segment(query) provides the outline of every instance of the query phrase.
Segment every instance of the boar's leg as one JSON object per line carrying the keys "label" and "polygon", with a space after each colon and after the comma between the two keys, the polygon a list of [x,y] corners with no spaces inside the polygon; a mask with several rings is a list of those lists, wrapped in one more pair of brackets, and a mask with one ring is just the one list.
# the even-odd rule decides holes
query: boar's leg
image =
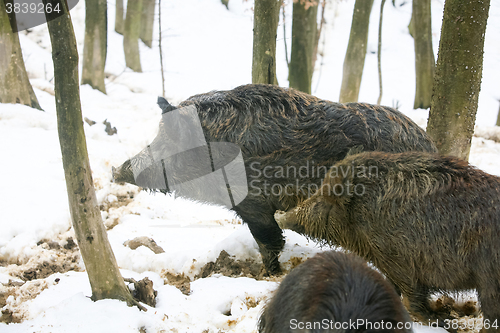
{"label": "boar's leg", "polygon": [[272,207],[270,203],[261,197],[255,197],[249,196],[233,209],[243,220],[248,226],[259,247],[265,269],[271,275],[280,273],[281,271],[278,258],[284,246],[285,242],[281,231],[273,216],[276,208]]}
{"label": "boar's leg", "polygon": [[[489,285],[485,287],[481,286],[480,285],[477,289],[478,294],[482,312],[484,317],[483,322],[483,327],[480,333],[487,332],[500,332],[500,278],[499,280],[495,280],[483,281]],[[485,326],[487,322],[489,326],[488,330]]]}
{"label": "boar's leg", "polygon": [[[436,313],[432,310],[430,306],[429,297],[431,292],[429,288],[421,284],[417,284],[417,285],[414,289],[409,291],[403,292],[403,295],[407,298],[409,305],[408,310],[420,320],[424,323],[429,323],[435,325],[436,321],[439,327],[445,327],[446,324],[448,332],[455,332],[457,331],[450,328],[452,317],[441,314]],[[450,321],[445,321],[447,319]]]}

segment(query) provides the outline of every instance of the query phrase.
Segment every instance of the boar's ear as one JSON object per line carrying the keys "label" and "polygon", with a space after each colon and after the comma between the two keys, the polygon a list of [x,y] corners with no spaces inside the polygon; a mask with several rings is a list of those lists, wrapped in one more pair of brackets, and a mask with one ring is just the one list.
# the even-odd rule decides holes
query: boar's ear
{"label": "boar's ear", "polygon": [[168,101],[164,98],[160,96],[161,97],[158,97],[157,103],[161,109],[163,114],[173,110],[177,108],[168,103]]}

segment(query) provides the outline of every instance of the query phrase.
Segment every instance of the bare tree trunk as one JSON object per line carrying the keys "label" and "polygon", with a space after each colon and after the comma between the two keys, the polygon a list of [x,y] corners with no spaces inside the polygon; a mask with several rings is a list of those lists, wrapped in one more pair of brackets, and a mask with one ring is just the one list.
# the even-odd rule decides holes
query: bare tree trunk
{"label": "bare tree trunk", "polygon": [[415,58],[416,84],[416,91],[413,109],[421,108],[425,109],[429,108],[431,104],[432,90],[435,68],[435,62],[432,44],[431,8],[431,0],[413,0],[413,8],[412,17],[414,32]]}
{"label": "bare tree trunk", "polygon": [[377,58],[378,66],[379,88],[379,96],[376,103],[380,105],[382,97],[383,91],[382,77],[381,62],[381,58],[382,36],[382,29],[383,15],[383,11],[385,3],[385,0],[382,0],[380,10],[379,22],[378,37],[378,45]]}
{"label": "bare tree trunk", "polygon": [[500,126],[500,106],[499,109],[497,117],[496,126]]}
{"label": "bare tree trunk", "polygon": [[354,102],[358,101],[359,92],[363,71],[367,47],[369,21],[371,11],[373,4],[373,0],[356,0],[354,8],[353,16],[349,41],[343,67],[343,74],[341,90],[339,100],[341,103]]}
{"label": "bare tree trunk", "polygon": [[313,71],[313,53],[315,49],[315,44],[317,32],[317,17],[318,3],[314,1],[308,1],[302,0],[293,3],[292,36],[292,44],[291,57],[289,69],[289,86],[310,94],[311,92],[311,86]]}
{"label": "bare tree trunk", "polygon": [[469,156],[472,134],[473,134],[482,74],[483,62],[484,38],[489,9],[490,0],[473,0],[469,1],[455,0],[446,0],[444,10],[437,65],[434,80],[434,87],[428,123],[427,131],[433,139],[440,153],[444,155],[452,155],[467,160]]}
{"label": "bare tree trunk", "polygon": [[160,62],[160,66],[162,81],[162,97],[166,98],[165,97],[165,83],[164,70],[163,61],[162,42],[162,38],[161,9],[161,0],[157,0],[159,1],[158,9],[159,8],[158,12],[159,18],[159,50]]}
{"label": "bare tree trunk", "polygon": [[317,30],[314,47],[313,53],[312,66],[314,72],[315,64],[317,59],[319,42],[324,24],[325,22],[324,16],[326,7],[326,0],[322,0],[321,3],[321,16],[319,28]]}
{"label": "bare tree trunk", "polygon": [[124,52],[125,54],[126,66],[137,72],[142,72],[140,60],[139,43],[140,28],[141,24],[142,4],[143,0],[129,0],[127,4],[127,11],[124,26]]}
{"label": "bare tree trunk", "polygon": [[116,4],[115,21],[115,32],[119,33],[119,34],[123,35],[124,31],[124,10],[123,1],[125,0],[116,0]]}
{"label": "bare tree trunk", "polygon": [[74,32],[68,9],[64,0],[43,0],[44,4],[51,2],[53,6],[57,5],[67,14],[57,17],[51,13],[45,13],[52,45],[52,54],[54,65],[55,89],[55,96],[59,136],[71,215],[76,237],[89,278],[92,290],[92,299],[97,300],[107,298],[111,298],[123,300],[130,304],[135,303],[121,276],[102,221],[95,194],[84,133],[80,101],[78,79],[78,56]]}
{"label": "bare tree trunk", "polygon": [[254,9],[254,23],[253,46],[252,75],[252,83],[277,84],[276,71],[276,42],[277,30],[279,19],[279,13],[281,1],[273,0],[255,0]]}
{"label": "bare tree trunk", "polygon": [[155,7],[156,3],[155,0],[142,0],[143,5],[142,8],[141,26],[140,33],[140,38],[150,49],[152,46],[153,33],[154,19]]}
{"label": "bare tree trunk", "polygon": [[5,3],[13,4],[13,0],[6,0],[6,2],[0,0],[0,103],[17,103],[29,106],[37,109],[42,110],[38,102],[37,98],[29,81],[22,55],[18,33],[11,27],[16,27],[17,21],[13,10],[9,15],[6,11]]}
{"label": "bare tree trunk", "polygon": [[104,72],[107,52],[107,0],[85,0],[86,7],[85,34],[83,58],[82,80],[82,84],[89,84],[92,88],[97,89],[106,94],[105,84],[104,80],[105,76]]}

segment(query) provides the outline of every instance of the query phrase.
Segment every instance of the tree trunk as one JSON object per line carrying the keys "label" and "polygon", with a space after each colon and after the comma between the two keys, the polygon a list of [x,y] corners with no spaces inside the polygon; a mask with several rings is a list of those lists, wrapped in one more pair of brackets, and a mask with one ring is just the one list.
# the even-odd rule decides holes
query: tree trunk
{"label": "tree trunk", "polygon": [[276,71],[276,42],[277,30],[279,19],[279,13],[281,1],[273,0],[255,0],[254,9],[253,51],[252,70],[252,83],[277,84]]}
{"label": "tree trunk", "polygon": [[128,0],[127,7],[126,17],[124,25],[124,41],[123,39],[126,66],[137,72],[142,72],[139,49],[139,39],[141,26],[142,4],[143,0]]}
{"label": "tree trunk", "polygon": [[471,142],[475,121],[482,74],[483,60],[484,38],[489,9],[490,0],[473,0],[469,1],[455,0],[446,0],[444,10],[437,65],[434,80],[434,87],[429,116],[427,131],[433,139],[440,153],[444,155],[452,155],[467,160],[469,155]]}
{"label": "tree trunk", "polygon": [[123,35],[124,31],[124,12],[123,1],[125,0],[116,0],[116,4],[115,21],[115,32],[119,33],[119,34]]}
{"label": "tree trunk", "polygon": [[500,126],[500,106],[499,109],[497,117],[496,126]]}
{"label": "tree trunk", "polygon": [[156,3],[155,0],[142,0],[142,15],[141,19],[140,38],[150,49],[152,47],[153,31],[154,22],[155,6]]}
{"label": "tree trunk", "polygon": [[432,90],[432,86],[434,81],[435,62],[432,44],[431,8],[431,0],[414,0],[412,16],[414,32],[415,58],[416,86],[416,90],[414,104],[413,108],[416,109],[420,108],[425,109],[429,108],[431,104]]}
{"label": "tree trunk", "polygon": [[317,32],[317,17],[318,3],[310,0],[301,0],[293,3],[292,34],[292,44],[291,57],[289,69],[289,86],[310,94],[311,90],[312,77],[314,69],[313,58],[313,53],[315,49],[315,45]]}
{"label": "tree trunk", "polygon": [[382,97],[383,91],[382,77],[381,62],[381,58],[382,36],[382,31],[383,15],[383,11],[385,3],[385,0],[382,0],[381,3],[379,20],[378,39],[377,61],[378,65],[379,90],[379,96],[377,100],[377,104],[380,105]]}
{"label": "tree trunk", "polygon": [[89,84],[92,88],[97,89],[106,94],[105,84],[104,80],[105,76],[104,72],[107,52],[107,0],[86,0],[85,3],[86,8],[85,31],[84,49],[83,56],[82,84]]}
{"label": "tree trunk", "polygon": [[43,0],[45,5],[50,1],[53,5],[57,4],[66,14],[57,18],[51,13],[46,13],[52,48],[52,55],[54,64],[55,94],[58,128],[61,149],[71,216],[77,240],[92,288],[92,299],[97,300],[107,298],[112,298],[126,301],[130,304],[134,303],[133,299],[121,276],[102,221],[93,186],[93,182],[88,158],[81,111],[78,80],[78,56],[76,42],[73,28],[65,0]]}
{"label": "tree trunk", "polygon": [[367,47],[369,21],[373,0],[356,0],[354,9],[349,41],[343,67],[343,75],[340,95],[339,100],[341,103],[354,102],[358,101],[359,92],[363,71]]}
{"label": "tree trunk", "polygon": [[0,1],[0,103],[17,103],[29,106],[37,109],[42,110],[38,102],[37,98],[29,81],[22,55],[18,33],[12,28],[17,26],[16,18],[13,10],[9,15],[6,11],[5,3],[9,3],[13,4],[13,0]]}

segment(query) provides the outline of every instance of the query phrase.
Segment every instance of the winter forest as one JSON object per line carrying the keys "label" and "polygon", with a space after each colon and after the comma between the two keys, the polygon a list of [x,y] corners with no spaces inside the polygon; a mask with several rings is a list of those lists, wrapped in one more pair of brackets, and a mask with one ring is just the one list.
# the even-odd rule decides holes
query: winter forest
{"label": "winter forest", "polygon": [[281,332],[500,332],[500,88],[500,2],[491,0],[27,0],[0,0],[0,147],[2,183],[0,190],[0,332],[276,333]]}

